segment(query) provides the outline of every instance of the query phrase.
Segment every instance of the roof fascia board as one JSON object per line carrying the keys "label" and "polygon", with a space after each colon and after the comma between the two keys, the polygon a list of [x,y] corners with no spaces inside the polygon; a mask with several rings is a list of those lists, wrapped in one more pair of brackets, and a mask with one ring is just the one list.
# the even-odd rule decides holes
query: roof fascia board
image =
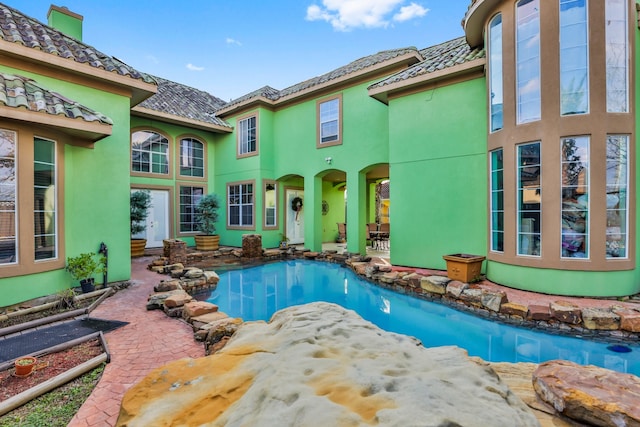
{"label": "roof fascia board", "polygon": [[208,123],[192,119],[190,119],[167,113],[159,112],[155,110],[138,106],[136,106],[131,109],[132,115],[145,118],[155,119],[161,121],[178,125],[187,126],[211,132],[220,133],[231,133],[234,129],[231,127],[227,127]]}
{"label": "roof fascia board", "polygon": [[36,63],[44,64],[45,66],[59,68],[74,74],[88,77],[93,80],[102,80],[120,86],[124,86],[128,88],[131,94],[132,102],[136,101],[134,105],[153,95],[157,92],[157,86],[129,76],[125,76],[83,63],[79,63],[71,59],[65,58],[32,48],[21,45],[17,43],[0,40],[0,54],[4,54],[8,56],[17,57]]}
{"label": "roof fascia board", "polygon": [[35,112],[22,108],[9,107],[2,105],[0,108],[0,117],[25,122],[53,127],[64,133],[85,138],[93,143],[112,134],[112,126],[98,122],[88,122],[83,119],[72,119],[67,117],[48,114],[40,112]]}
{"label": "roof fascia board", "polygon": [[485,58],[480,58],[468,62],[444,69],[411,78],[380,87],[373,88],[368,90],[370,96],[386,104],[390,96],[395,93],[402,91],[410,90],[416,87],[432,83],[441,80],[452,78],[464,74],[470,74],[474,71],[481,70],[484,68],[486,62]]}
{"label": "roof fascia board", "polygon": [[500,0],[476,0],[469,8],[463,20],[463,26],[467,42],[472,48],[480,46],[484,43],[483,36],[484,38],[484,22],[487,20],[489,12],[495,8],[500,2]]}

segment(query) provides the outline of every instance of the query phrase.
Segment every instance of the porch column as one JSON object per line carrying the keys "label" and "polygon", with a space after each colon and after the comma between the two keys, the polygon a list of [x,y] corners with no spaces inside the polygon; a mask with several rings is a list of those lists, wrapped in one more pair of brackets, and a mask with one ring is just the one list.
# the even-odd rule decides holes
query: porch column
{"label": "porch column", "polygon": [[367,189],[366,174],[358,171],[353,173],[347,173],[347,248],[348,252],[353,253],[366,254],[366,203]]}
{"label": "porch column", "polygon": [[312,177],[305,177],[304,182],[304,193],[305,197],[304,210],[304,237],[305,241],[304,246],[312,251],[322,252],[322,220],[321,216],[322,210],[322,178],[317,176]]}

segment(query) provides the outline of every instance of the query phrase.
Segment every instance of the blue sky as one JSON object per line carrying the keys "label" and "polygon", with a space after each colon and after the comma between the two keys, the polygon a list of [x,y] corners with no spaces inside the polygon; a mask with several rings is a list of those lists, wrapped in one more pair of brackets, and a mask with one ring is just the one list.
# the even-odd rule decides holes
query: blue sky
{"label": "blue sky", "polygon": [[[471,0],[184,0],[180,1],[128,0],[95,1],[91,0],[65,0],[54,5],[66,7],[84,17],[84,41],[105,53],[120,59],[138,70],[201,89],[228,101],[266,85],[281,89],[335,69],[357,59],[383,50],[412,46],[423,48],[464,35],[460,24]],[[9,6],[45,23],[51,0],[0,0]]]}

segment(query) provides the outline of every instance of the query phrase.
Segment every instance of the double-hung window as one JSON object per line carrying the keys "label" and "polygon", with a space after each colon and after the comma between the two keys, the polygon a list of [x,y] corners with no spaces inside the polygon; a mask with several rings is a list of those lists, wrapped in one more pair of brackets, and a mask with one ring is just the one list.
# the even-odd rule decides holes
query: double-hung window
{"label": "double-hung window", "polygon": [[341,116],[342,106],[342,96],[334,97],[318,101],[317,106],[317,115],[318,137],[317,147],[337,145],[342,144],[342,120]]}
{"label": "double-hung window", "polygon": [[237,157],[245,157],[257,154],[258,150],[257,123],[257,115],[253,115],[248,117],[239,119],[237,125],[238,130],[237,135]]}
{"label": "double-hung window", "polygon": [[264,183],[264,192],[263,196],[264,214],[264,229],[273,229],[277,228],[277,185],[275,181],[265,180]]}
{"label": "double-hung window", "polygon": [[154,174],[169,175],[169,142],[167,138],[160,134],[152,131],[142,130],[144,131],[137,131],[132,134],[131,153],[131,164],[132,172],[149,173]]}
{"label": "double-hung window", "polygon": [[244,182],[242,183],[230,183],[227,187],[227,224],[229,228],[254,228],[254,182]]}
{"label": "double-hung window", "polygon": [[181,233],[191,233],[198,232],[197,223],[195,219],[196,211],[196,207],[201,198],[203,197],[205,189],[203,187],[195,186],[180,186],[179,207],[179,228]]}
{"label": "double-hung window", "polygon": [[202,178],[205,176],[204,171],[204,144],[201,142],[193,138],[182,138],[180,141],[179,170],[180,176],[187,177]]}

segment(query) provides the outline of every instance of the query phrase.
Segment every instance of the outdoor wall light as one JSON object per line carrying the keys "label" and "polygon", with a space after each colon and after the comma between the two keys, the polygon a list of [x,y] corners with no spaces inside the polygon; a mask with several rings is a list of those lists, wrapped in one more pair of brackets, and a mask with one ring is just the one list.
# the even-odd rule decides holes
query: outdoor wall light
{"label": "outdoor wall light", "polygon": [[325,161],[327,164],[331,164],[332,162],[332,157],[327,157],[326,156]]}

